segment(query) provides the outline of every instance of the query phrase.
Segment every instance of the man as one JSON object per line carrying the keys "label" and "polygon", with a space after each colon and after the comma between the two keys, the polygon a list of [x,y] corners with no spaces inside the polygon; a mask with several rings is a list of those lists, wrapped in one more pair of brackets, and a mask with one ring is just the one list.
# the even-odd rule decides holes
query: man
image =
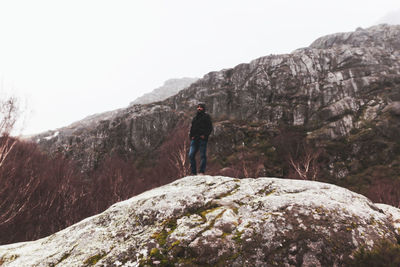
{"label": "man", "polygon": [[213,128],[210,115],[205,112],[206,109],[205,104],[201,103],[197,105],[197,115],[193,118],[191,127],[190,132],[190,139],[191,139],[189,155],[191,167],[191,172],[193,176],[197,174],[196,162],[195,157],[198,151],[200,151],[200,167],[199,172],[204,175],[206,167],[206,153],[208,138],[211,133]]}

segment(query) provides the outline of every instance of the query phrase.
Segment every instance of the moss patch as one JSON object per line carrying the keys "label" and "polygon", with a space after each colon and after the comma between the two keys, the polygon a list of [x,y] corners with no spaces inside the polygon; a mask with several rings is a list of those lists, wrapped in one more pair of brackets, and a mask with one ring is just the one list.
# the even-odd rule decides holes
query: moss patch
{"label": "moss patch", "polygon": [[231,238],[237,243],[241,243],[242,241],[242,234],[245,232],[243,231],[237,231],[233,237]]}
{"label": "moss patch", "polygon": [[108,254],[106,253],[100,253],[98,254],[97,254],[91,257],[84,261],[84,264],[88,266],[92,266],[94,265]]}
{"label": "moss patch", "polygon": [[66,259],[72,254],[69,253],[65,253],[57,263],[56,265],[59,264]]}
{"label": "moss patch", "polygon": [[371,250],[367,250],[365,247],[361,247],[354,255],[354,259],[349,262],[348,266],[358,266],[363,267],[375,266],[396,267],[400,266],[400,244],[394,244],[386,240],[382,240],[382,241],[375,244]]}
{"label": "moss patch", "polygon": [[4,257],[0,258],[0,266],[6,262],[11,262],[15,260],[20,256],[18,255],[14,255],[16,254],[12,255],[11,255],[7,257]]}
{"label": "moss patch", "polygon": [[276,189],[271,189],[271,186],[270,185],[258,191],[257,194],[268,196],[276,192]]}
{"label": "moss patch", "polygon": [[215,197],[215,199],[221,199],[234,194],[236,192],[237,192],[240,187],[240,185],[238,184],[236,184],[233,189],[228,191],[228,192],[221,194]]}

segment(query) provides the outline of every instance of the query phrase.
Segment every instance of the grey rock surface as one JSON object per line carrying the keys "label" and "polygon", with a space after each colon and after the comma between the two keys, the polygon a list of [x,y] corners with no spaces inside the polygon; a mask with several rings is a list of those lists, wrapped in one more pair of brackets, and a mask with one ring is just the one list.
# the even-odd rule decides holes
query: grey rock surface
{"label": "grey rock surface", "polygon": [[86,219],[53,235],[36,241],[0,246],[0,263],[4,266],[154,266],[161,263],[182,266],[276,266],[342,266],[344,261],[362,246],[369,248],[382,239],[395,243],[398,232],[400,210],[386,205],[376,205],[363,196],[337,186],[317,182],[271,178],[247,179],[242,180],[225,177],[199,176],[191,176],[149,191],[125,201],[115,204],[103,213]]}
{"label": "grey rock surface", "polygon": [[367,109],[375,108],[375,117],[387,104],[400,99],[400,26],[379,25],[365,30],[331,35],[318,39],[308,48],[299,49],[290,54],[263,57],[246,64],[242,64],[230,69],[210,73],[187,89],[179,93],[175,98],[169,100],[176,110],[184,109],[201,99],[209,105],[209,110],[215,118],[228,118],[234,120],[261,121],[270,126],[276,126],[282,122],[291,125],[305,126],[317,137],[336,138],[345,136],[353,129],[360,126],[361,121],[360,116]]}
{"label": "grey rock surface", "polygon": [[168,134],[175,126],[182,116],[182,113],[176,112],[168,106],[153,104],[143,106],[134,105],[128,108],[106,113],[111,116],[98,115],[94,117],[94,122],[90,120],[85,120],[85,123],[76,123],[71,126],[44,133],[33,137],[32,140],[38,143],[42,149],[51,153],[61,152],[79,164],[83,171],[91,171],[105,156],[116,152],[123,155],[130,155],[138,151],[144,152],[159,146]]}

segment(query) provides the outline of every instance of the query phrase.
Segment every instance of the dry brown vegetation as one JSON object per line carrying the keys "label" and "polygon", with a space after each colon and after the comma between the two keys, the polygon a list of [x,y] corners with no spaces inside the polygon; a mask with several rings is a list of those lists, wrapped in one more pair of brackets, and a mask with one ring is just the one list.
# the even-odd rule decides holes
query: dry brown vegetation
{"label": "dry brown vegetation", "polygon": [[187,126],[179,125],[171,138],[167,140],[153,158],[153,162],[148,162],[142,166],[138,166],[138,161],[134,158],[124,158],[117,155],[110,155],[102,161],[96,169],[89,173],[82,173],[76,165],[61,154],[49,155],[41,152],[36,144],[6,137],[0,138],[0,145],[13,146],[0,168],[0,244],[3,244],[40,238],[62,229],[87,217],[101,212],[114,203],[127,199],[144,191],[167,183],[184,176],[188,173],[187,150]]}

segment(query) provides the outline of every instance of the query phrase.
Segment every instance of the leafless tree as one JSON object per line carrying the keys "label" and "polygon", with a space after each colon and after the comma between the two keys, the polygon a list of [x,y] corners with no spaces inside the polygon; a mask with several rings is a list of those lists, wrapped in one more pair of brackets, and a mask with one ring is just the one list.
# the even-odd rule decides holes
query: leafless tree
{"label": "leafless tree", "polygon": [[19,111],[17,99],[14,97],[10,97],[0,101],[0,168],[15,145],[18,140],[9,136],[14,127],[19,115]]}
{"label": "leafless tree", "polygon": [[175,169],[178,173],[179,178],[180,177],[184,177],[188,175],[189,175],[188,162],[189,162],[188,155],[189,143],[185,137],[184,139],[180,141],[177,145],[176,150],[171,153],[170,163]]}
{"label": "leafless tree", "polygon": [[314,150],[309,147],[303,143],[302,148],[303,146],[303,153],[295,159],[293,155],[291,154],[288,155],[288,159],[291,166],[298,176],[300,178],[304,180],[316,180],[318,175],[318,165],[317,161],[321,152],[319,149]]}
{"label": "leafless tree", "polygon": [[184,177],[190,174],[189,169],[189,158],[188,154],[190,145],[189,144],[189,138],[188,134],[189,130],[189,123],[186,121],[181,121],[175,128],[175,129],[171,131],[172,133],[169,139],[164,143],[160,149],[160,159],[159,164],[161,168],[166,173],[164,174],[175,178],[175,179],[179,178]]}
{"label": "leafless tree", "polygon": [[384,179],[376,179],[370,187],[366,195],[369,198],[376,203],[384,203],[400,208],[400,191],[397,189],[400,188],[400,180],[392,179],[388,179],[382,178]]}
{"label": "leafless tree", "polygon": [[292,127],[281,127],[279,134],[274,140],[274,145],[277,149],[280,157],[288,163],[288,178],[297,178],[305,180],[317,180],[320,170],[319,160],[322,153],[322,149],[316,147],[311,140],[307,139],[305,129]]}
{"label": "leafless tree", "polygon": [[249,178],[250,176],[248,169],[248,164],[246,162],[247,155],[245,155],[245,144],[246,143],[242,142],[241,153],[240,157],[242,162],[241,161],[241,166],[243,174],[243,175],[245,178]]}

